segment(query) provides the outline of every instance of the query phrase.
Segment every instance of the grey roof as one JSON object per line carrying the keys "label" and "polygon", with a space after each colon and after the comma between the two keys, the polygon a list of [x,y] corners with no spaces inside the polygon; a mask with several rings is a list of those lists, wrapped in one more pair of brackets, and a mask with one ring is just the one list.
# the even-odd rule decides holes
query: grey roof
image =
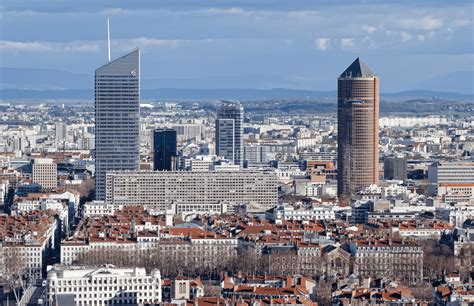
{"label": "grey roof", "polygon": [[96,70],[96,75],[115,75],[120,76],[127,75],[140,76],[140,50],[141,49],[137,48],[125,55],[113,60],[110,62],[97,69]]}
{"label": "grey roof", "polygon": [[360,77],[358,78],[369,77],[374,77],[375,75],[371,69],[364,63],[361,61],[359,57],[339,76],[342,78],[353,78]]}

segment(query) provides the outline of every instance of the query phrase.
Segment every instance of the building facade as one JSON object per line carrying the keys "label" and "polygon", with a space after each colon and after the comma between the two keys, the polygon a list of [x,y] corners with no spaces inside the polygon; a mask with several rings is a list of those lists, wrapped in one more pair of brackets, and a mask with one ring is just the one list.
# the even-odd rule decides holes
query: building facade
{"label": "building facade", "polygon": [[236,101],[222,101],[217,110],[216,127],[216,154],[227,159],[237,165],[243,167],[244,156],[243,137],[243,122],[244,110],[242,104]]}
{"label": "building facade", "polygon": [[406,156],[402,155],[396,156],[386,156],[384,159],[384,179],[389,180],[398,180],[407,181],[407,161]]}
{"label": "building facade", "polygon": [[474,184],[474,162],[437,162],[429,166],[428,171],[428,178],[431,183],[438,184]]}
{"label": "building facade", "polygon": [[143,205],[152,210],[164,211],[170,208],[172,204],[180,205],[191,204],[214,204],[225,203],[231,212],[235,206],[246,205],[249,210],[264,211],[277,205],[278,199],[278,180],[274,173],[259,171],[217,171],[201,172],[181,171],[155,172],[149,171],[133,172],[121,171],[107,174],[107,189],[106,202],[116,205]]}
{"label": "building facade", "polygon": [[89,269],[82,267],[66,267],[56,266],[48,272],[47,283],[47,305],[62,305],[68,301],[73,301],[74,305],[86,306],[93,305],[99,306],[106,305],[148,305],[161,302],[161,275],[159,270],[152,270],[150,274],[147,274],[145,268],[119,269],[112,266],[108,265],[99,268]]}
{"label": "building facade", "polygon": [[358,240],[350,245],[351,252],[354,257],[354,274],[359,277],[374,277],[391,276],[411,284],[422,282],[423,276],[423,249],[418,245],[411,241],[379,240]]}
{"label": "building facade", "polygon": [[41,185],[42,190],[48,191],[53,190],[57,188],[57,165],[52,159],[46,158],[38,158],[33,161],[32,170],[32,182]]}
{"label": "building facade", "polygon": [[136,49],[130,53],[111,62],[99,68],[95,72],[95,174],[96,200],[105,200],[105,180],[107,172],[121,170],[139,170],[139,125],[140,73],[140,50]]}
{"label": "building facade", "polygon": [[379,78],[358,58],[338,77],[338,134],[337,138],[338,146],[338,196],[343,197],[349,197],[368,186],[378,183],[379,137]]}
{"label": "building facade", "polygon": [[154,161],[154,165],[153,169],[156,171],[172,171],[176,170],[177,158],[177,134],[176,130],[170,129],[159,129],[153,131],[153,143]]}

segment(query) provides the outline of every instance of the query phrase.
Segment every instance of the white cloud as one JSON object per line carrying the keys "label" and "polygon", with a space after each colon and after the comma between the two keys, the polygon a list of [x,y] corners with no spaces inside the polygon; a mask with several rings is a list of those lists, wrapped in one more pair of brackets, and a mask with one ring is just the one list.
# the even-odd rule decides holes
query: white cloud
{"label": "white cloud", "polygon": [[404,42],[410,41],[413,37],[413,35],[407,32],[402,32],[400,33],[401,37],[401,41]]}
{"label": "white cloud", "polygon": [[422,18],[419,18],[401,19],[399,22],[401,27],[406,29],[421,30],[434,30],[439,28],[443,25],[443,21],[440,19],[430,16],[426,16]]}
{"label": "white cloud", "polygon": [[232,7],[230,8],[210,8],[206,9],[198,10],[198,12],[202,12],[210,14],[235,14],[239,15],[241,14],[245,14],[246,11],[239,7]]}
{"label": "white cloud", "polygon": [[7,52],[69,52],[94,52],[99,50],[98,45],[95,43],[75,41],[71,42],[60,43],[52,42],[36,41],[28,42],[10,41],[2,40],[0,43],[0,50]]}
{"label": "white cloud", "polygon": [[0,50],[7,51],[51,51],[51,49],[49,45],[45,43],[41,42],[27,42],[5,41],[0,41]]}
{"label": "white cloud", "polygon": [[420,41],[424,41],[425,40],[425,36],[421,34],[417,35],[418,40]]}
{"label": "white cloud", "polygon": [[330,44],[330,39],[328,38],[317,38],[314,43],[316,49],[324,51],[328,49]]}
{"label": "white cloud", "polygon": [[107,8],[102,11],[102,14],[107,15],[114,15],[121,14],[130,13],[130,11],[123,8]]}
{"label": "white cloud", "polygon": [[151,48],[155,47],[170,48],[174,48],[178,47],[183,44],[194,43],[209,43],[217,41],[214,39],[160,39],[144,37],[136,37],[138,38],[122,39],[118,39],[112,40],[112,50],[127,51],[133,48],[138,47],[145,49],[149,47]]}
{"label": "white cloud", "polygon": [[170,40],[162,39],[158,39],[142,37],[137,37],[139,38],[135,38],[128,41],[126,42],[133,45],[141,47],[150,46],[157,46],[172,47],[176,47],[179,43],[185,41],[183,40],[178,40],[174,39]]}
{"label": "white cloud", "polygon": [[341,38],[340,42],[343,49],[349,49],[354,47],[354,39],[352,38]]}
{"label": "white cloud", "polygon": [[363,30],[370,34],[376,31],[377,29],[376,27],[364,25],[363,27],[362,25],[362,30]]}

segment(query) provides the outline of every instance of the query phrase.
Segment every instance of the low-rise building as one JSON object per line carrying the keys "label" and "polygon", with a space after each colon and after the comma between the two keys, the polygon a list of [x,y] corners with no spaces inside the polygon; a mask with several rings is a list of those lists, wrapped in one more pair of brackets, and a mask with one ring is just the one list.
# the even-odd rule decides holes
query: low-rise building
{"label": "low-rise building", "polygon": [[161,275],[159,270],[152,270],[150,274],[147,274],[145,268],[120,269],[109,265],[97,268],[73,267],[58,266],[53,267],[48,273],[46,286],[47,294],[47,305],[62,305],[67,303],[67,301],[72,301],[74,305],[85,306],[94,305],[98,306],[109,305],[147,305],[161,302]]}
{"label": "low-rise building", "polygon": [[11,216],[0,214],[0,243],[2,246],[4,261],[9,264],[0,266],[0,270],[4,270],[3,273],[8,274],[13,271],[4,271],[12,268],[17,270],[13,273],[21,273],[29,284],[35,280],[42,278],[42,271],[46,261],[52,254],[54,249],[59,247],[55,245],[55,237],[60,234],[55,212],[51,210],[40,211],[34,210]]}
{"label": "low-rise building", "polygon": [[335,211],[332,206],[314,206],[310,208],[296,208],[290,205],[281,205],[273,210],[273,215],[272,217],[276,220],[333,220],[336,218]]}
{"label": "low-rise building", "polygon": [[381,239],[379,240],[371,239],[365,240],[357,240],[350,245],[351,254],[355,257],[354,266],[354,274],[360,277],[378,277],[389,276],[400,279],[412,284],[421,282],[423,278],[423,251],[421,246],[412,241],[406,240],[399,241],[390,239]]}

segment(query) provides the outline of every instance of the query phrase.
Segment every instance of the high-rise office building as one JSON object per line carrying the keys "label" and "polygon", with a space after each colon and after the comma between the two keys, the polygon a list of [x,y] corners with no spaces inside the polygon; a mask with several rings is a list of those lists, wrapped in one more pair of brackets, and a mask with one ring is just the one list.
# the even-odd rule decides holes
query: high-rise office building
{"label": "high-rise office building", "polygon": [[153,170],[164,171],[172,171],[176,170],[177,156],[177,134],[176,130],[172,129],[158,129],[153,131],[154,165]]}
{"label": "high-rise office building", "polygon": [[395,156],[386,156],[384,159],[384,179],[391,180],[400,180],[407,181],[407,160],[406,156],[402,155],[397,155]]}
{"label": "high-rise office building", "polygon": [[95,161],[96,175],[95,179],[96,193],[96,199],[105,200],[105,176],[107,171],[130,170],[139,170],[139,119],[140,67],[140,50],[136,49],[130,53],[106,64],[95,71]]}
{"label": "high-rise office building", "polygon": [[379,78],[372,72],[370,68],[358,58],[338,77],[338,164],[338,195],[343,198],[347,198],[368,186],[378,183],[379,137]]}
{"label": "high-rise office building", "polygon": [[63,122],[59,122],[55,124],[55,144],[58,149],[63,149],[65,148],[65,144],[67,137],[67,130],[68,132],[67,125]]}
{"label": "high-rise office building", "polygon": [[216,154],[227,159],[237,165],[243,167],[243,163],[244,159],[243,154],[244,153],[243,146],[243,112],[244,112],[242,104],[236,101],[221,101],[221,103],[217,110],[216,128]]}

